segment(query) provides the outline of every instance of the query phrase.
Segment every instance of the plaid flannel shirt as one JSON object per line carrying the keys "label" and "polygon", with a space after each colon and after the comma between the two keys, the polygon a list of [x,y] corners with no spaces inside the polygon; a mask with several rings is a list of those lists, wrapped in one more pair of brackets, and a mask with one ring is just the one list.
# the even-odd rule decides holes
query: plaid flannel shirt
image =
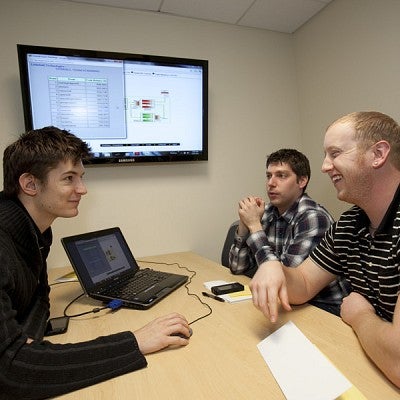
{"label": "plaid flannel shirt", "polygon": [[[241,274],[250,269],[257,267],[267,261],[276,260],[289,267],[296,267],[308,256],[321,239],[333,221],[327,210],[310,198],[307,194],[303,194],[286,212],[280,216],[275,206],[268,204],[261,220],[262,230],[241,238],[236,232],[234,242],[229,253],[229,261],[230,269],[233,274]],[[336,280],[316,296],[314,300],[321,300],[326,303],[335,304],[340,304],[344,295],[349,293],[340,280]]]}

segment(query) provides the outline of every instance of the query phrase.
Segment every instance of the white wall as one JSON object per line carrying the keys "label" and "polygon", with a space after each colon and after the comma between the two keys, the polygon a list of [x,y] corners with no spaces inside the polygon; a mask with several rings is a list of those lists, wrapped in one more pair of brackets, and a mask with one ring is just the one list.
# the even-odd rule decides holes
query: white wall
{"label": "white wall", "polygon": [[380,110],[400,120],[399,98],[400,94],[399,66],[400,62],[400,2],[396,0],[335,0],[293,35],[288,35],[183,18],[51,0],[1,0],[0,5],[0,138],[0,152],[24,130],[16,48],[17,43],[144,53],[208,59],[210,64],[209,107],[210,160],[202,163],[87,168],[88,194],[81,204],[79,217],[69,220],[57,220],[54,225],[55,242],[49,260],[49,266],[60,266],[68,263],[58,239],[65,235],[116,225],[120,225],[137,256],[191,250],[217,261],[227,227],[236,216],[236,202],[247,193],[264,194],[264,162],[266,154],[281,147],[297,147],[309,156],[312,168],[312,177],[308,192],[337,216],[349,205],[339,202],[328,178],[319,172],[323,156],[322,144],[325,127],[338,116],[357,110]]}
{"label": "white wall", "polygon": [[375,110],[386,113],[400,122],[400,0],[334,0],[313,19],[294,35],[296,59],[303,147],[309,156],[313,172],[311,193],[334,213],[337,218],[342,210],[349,208],[348,204],[339,202],[336,198],[336,193],[327,176],[318,172],[323,158],[322,146],[324,133],[327,125],[340,116],[354,111]]}
{"label": "white wall", "polygon": [[0,5],[0,138],[0,152],[24,130],[16,47],[16,43],[178,56],[208,59],[210,69],[209,92],[209,161],[182,165],[173,164],[87,168],[86,181],[90,192],[81,203],[79,216],[69,220],[57,220],[53,226],[54,244],[49,259],[49,267],[68,265],[68,261],[59,243],[61,236],[117,225],[121,227],[136,256],[191,250],[218,261],[226,230],[231,221],[237,218],[237,201],[248,193],[264,195],[265,155],[281,147],[300,147],[300,130],[293,46],[293,36],[284,34],[162,15],[52,0],[1,0]]}

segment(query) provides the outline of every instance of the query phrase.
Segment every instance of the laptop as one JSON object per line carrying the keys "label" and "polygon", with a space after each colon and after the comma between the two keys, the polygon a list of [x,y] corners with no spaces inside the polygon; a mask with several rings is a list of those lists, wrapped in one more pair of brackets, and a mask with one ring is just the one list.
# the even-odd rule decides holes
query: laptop
{"label": "laptop", "polygon": [[121,300],[124,306],[136,309],[148,309],[179,287],[188,281],[188,276],[166,272],[157,271],[149,268],[140,269],[119,227],[105,229],[61,238],[62,244],[84,291],[89,297],[106,302],[116,299]]}

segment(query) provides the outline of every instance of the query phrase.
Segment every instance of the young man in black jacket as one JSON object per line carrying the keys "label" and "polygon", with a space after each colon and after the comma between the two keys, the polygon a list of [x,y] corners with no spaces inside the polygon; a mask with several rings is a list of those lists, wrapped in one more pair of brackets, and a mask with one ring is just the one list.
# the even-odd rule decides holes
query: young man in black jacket
{"label": "young man in black jacket", "polygon": [[6,148],[3,159],[4,179],[3,192],[0,192],[0,399],[40,399],[60,395],[147,366],[144,354],[157,351],[170,345],[188,345],[188,339],[170,335],[178,332],[189,338],[189,324],[183,316],[173,313],[157,319],[135,332],[128,331],[94,339],[90,341],[63,345],[55,344],[43,339],[50,308],[46,261],[52,241],[51,223],[58,217],[67,218],[77,216],[80,199],[87,191],[83,181],[84,169],[82,162],[89,154],[89,149],[85,142],[68,132],[54,127],[48,127],[23,134],[16,142]]}

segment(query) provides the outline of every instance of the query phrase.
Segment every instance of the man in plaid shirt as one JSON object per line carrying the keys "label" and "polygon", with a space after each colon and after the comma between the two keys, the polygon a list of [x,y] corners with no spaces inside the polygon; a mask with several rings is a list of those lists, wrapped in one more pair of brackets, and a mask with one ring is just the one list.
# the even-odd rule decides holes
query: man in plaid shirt
{"label": "man in plaid shirt", "polygon": [[[333,221],[329,213],[305,193],[311,174],[309,162],[305,155],[293,149],[281,149],[268,156],[266,164],[266,188],[270,203],[266,205],[261,197],[249,196],[239,201],[239,224],[229,256],[229,264],[232,274],[245,274],[253,278],[252,283],[260,279],[257,274],[258,267],[263,264],[263,268],[267,267],[268,261],[279,261],[284,265],[290,267],[296,267],[304,260],[319,242]],[[339,315],[342,298],[350,293],[347,283],[341,279],[333,282],[309,302],[334,314]]]}

